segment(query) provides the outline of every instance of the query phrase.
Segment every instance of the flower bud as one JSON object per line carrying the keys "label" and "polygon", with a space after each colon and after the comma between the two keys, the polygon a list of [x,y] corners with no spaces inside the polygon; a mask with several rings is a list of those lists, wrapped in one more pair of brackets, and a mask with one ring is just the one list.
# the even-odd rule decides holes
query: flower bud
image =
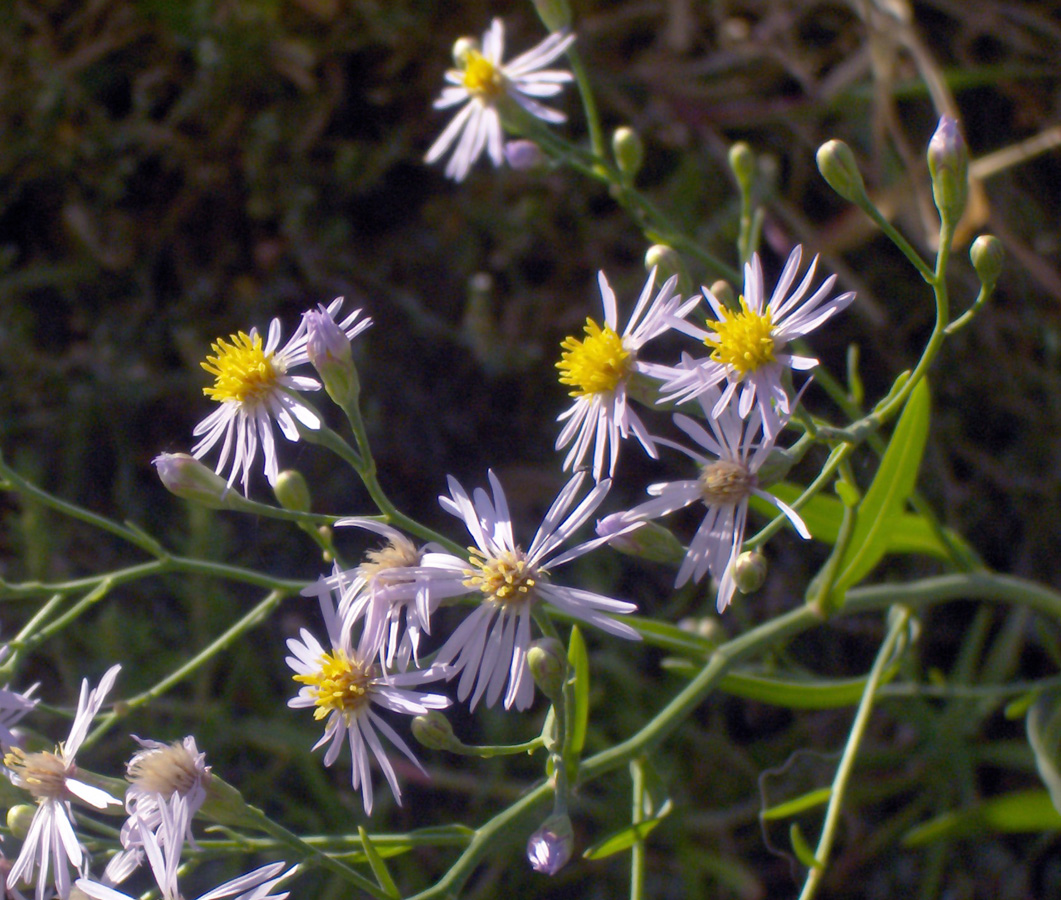
{"label": "flower bud", "polygon": [[541,21],[549,31],[554,32],[567,28],[571,23],[571,10],[568,0],[532,0]]}
{"label": "flower bud", "polygon": [[1000,276],[1004,260],[1004,249],[1002,243],[992,235],[981,235],[974,241],[970,250],[970,257],[975,270],[981,283],[987,287],[993,288]]}
{"label": "flower bud", "polygon": [[740,553],[734,563],[734,578],[737,588],[744,594],[750,594],[759,590],[765,582],[768,571],[768,564],[764,555],[758,551],[745,551]]}
{"label": "flower bud", "polygon": [[722,305],[728,309],[736,311],[740,308],[736,294],[732,286],[728,281],[720,279],[713,283],[709,289],[712,296]]}
{"label": "flower bud", "polygon": [[528,859],[534,871],[553,876],[568,862],[572,854],[574,841],[572,825],[569,817],[565,814],[554,814],[547,819],[538,830],[533,833],[528,841],[527,848]]}
{"label": "flower bud", "polygon": [[425,714],[416,716],[412,721],[410,726],[414,738],[422,745],[430,749],[440,750],[459,745],[448,719],[440,711],[432,710]]}
{"label": "flower bud", "polygon": [[957,222],[965,208],[968,192],[968,151],[957,120],[945,115],[941,119],[928,147],[928,165],[931,176],[934,201],[942,219],[953,223]]}
{"label": "flower bud", "polygon": [[830,187],[846,200],[857,203],[866,197],[865,185],[853,153],[848,145],[842,141],[836,139],[825,142],[817,151],[816,160],[820,172]]}
{"label": "flower bud", "polygon": [[211,509],[238,509],[248,507],[248,503],[238,491],[233,491],[225,480],[198,460],[186,453],[162,453],[153,460],[160,479],[170,492],[181,498]]}
{"label": "flower bud", "polygon": [[453,45],[452,54],[453,59],[458,68],[464,69],[469,53],[479,51],[479,42],[473,37],[465,37],[458,38]]}
{"label": "flower bud", "polygon": [[12,835],[19,840],[24,840],[28,833],[32,821],[36,812],[37,807],[27,804],[16,804],[8,809],[6,819],[7,825]]}
{"label": "flower bud", "polygon": [[657,274],[657,283],[662,284],[675,275],[678,279],[677,290],[683,295],[691,291],[691,281],[681,256],[677,251],[667,245],[655,244],[648,248],[645,255],[645,266],[648,271],[655,269]]}
{"label": "flower bud", "polygon": [[728,159],[731,168],[743,193],[749,193],[754,179],[756,166],[755,156],[749,145],[742,141],[734,144],[729,150]]}
{"label": "flower bud", "polygon": [[609,545],[625,554],[667,564],[678,565],[684,557],[685,550],[681,543],[669,530],[655,522],[647,521],[639,523],[633,528],[626,528],[630,523],[622,518],[623,513],[617,513],[599,520],[596,527],[597,534],[602,537],[609,536]]}
{"label": "flower bud", "polygon": [[349,339],[324,306],[320,305],[317,309],[302,313],[307,330],[306,350],[308,359],[321,377],[326,391],[335,403],[342,406],[356,399],[360,388]]}
{"label": "flower bud", "polygon": [[310,512],[312,503],[309,487],[303,475],[298,470],[288,469],[280,472],[273,490],[277,500],[284,509],[299,512]]}
{"label": "flower bud", "polygon": [[513,169],[519,171],[526,171],[535,169],[543,165],[545,158],[543,151],[535,142],[525,139],[518,139],[504,143],[504,156],[509,166]]}
{"label": "flower bud", "polygon": [[620,170],[628,179],[632,180],[640,170],[644,159],[644,146],[639,134],[633,128],[622,126],[613,131],[612,146],[616,162]]}
{"label": "flower bud", "polygon": [[546,637],[532,642],[527,651],[527,665],[537,685],[544,695],[551,700],[557,700],[562,693],[567,671],[567,654],[562,644],[556,638]]}

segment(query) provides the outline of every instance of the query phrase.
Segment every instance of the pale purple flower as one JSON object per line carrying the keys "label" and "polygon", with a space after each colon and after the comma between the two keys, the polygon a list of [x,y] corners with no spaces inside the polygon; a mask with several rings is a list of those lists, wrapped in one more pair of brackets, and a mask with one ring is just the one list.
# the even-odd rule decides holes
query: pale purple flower
{"label": "pale purple flower", "polygon": [[686,358],[681,366],[670,370],[660,390],[668,401],[686,402],[724,381],[725,385],[709,414],[716,417],[738,392],[737,409],[741,418],[746,418],[753,407],[759,409],[766,439],[775,439],[781,427],[781,417],[791,413],[789,398],[782,379],[786,370],[807,370],[819,365],[815,358],[783,352],[788,342],[807,335],[851,303],[855,295],[850,291],[828,299],[837,278],[831,274],[810,296],[805,298],[815,277],[818,259],[816,255],[806,275],[792,292],[802,257],[802,247],[795,246],[767,303],[762,265],[756,253],[745,267],[740,311],[728,310],[706,286],[701,290],[718,318],[704,329],[682,320],[674,320],[673,328],[702,341],[713,351],[709,357],[695,360]]}
{"label": "pale purple flower", "polygon": [[555,32],[531,49],[507,64],[502,63],[504,48],[504,26],[496,17],[483,37],[481,48],[472,40],[462,39],[455,48],[455,60],[459,68],[449,70],[444,78],[449,84],[433,105],[437,110],[464,104],[430,148],[424,158],[427,163],[436,162],[456,144],[444,174],[460,182],[485,148],[495,166],[501,166],[504,160],[502,120],[498,107],[511,100],[535,117],[549,123],[562,123],[566,118],[563,114],[540,103],[535,98],[555,97],[572,78],[570,72],[542,69],[565,52],[574,39],[573,35]]}
{"label": "pale purple flower", "polygon": [[573,852],[573,832],[570,818],[565,814],[550,816],[542,826],[530,836],[527,846],[528,859],[534,871],[552,876],[567,864]]}
{"label": "pale purple flower", "polygon": [[627,511],[608,518],[598,524],[598,533],[611,536],[618,528],[641,520],[654,519],[698,502],[706,506],[706,515],[690,543],[677,575],[676,588],[691,580],[699,582],[709,571],[718,583],[717,608],[720,613],[729,605],[736,589],[732,567],[743,543],[750,496],[755,495],[768,501],[786,515],[799,534],[805,539],[811,537],[802,520],[794,510],[759,486],[757,474],[773,448],[773,440],[759,440],[762,428],[759,409],[744,420],[732,404],[718,408],[719,389],[710,387],[698,396],[710,432],[698,421],[681,414],[674,415],[675,424],[711,456],[675,445],[701,466],[699,478],[650,485],[647,492],[655,497]]}
{"label": "pale purple flower", "polygon": [[416,685],[446,677],[447,671],[442,666],[396,674],[383,673],[378,664],[379,647],[375,642],[362,640],[357,648],[353,646],[351,632],[338,618],[329,593],[325,591],[319,596],[328,636],[328,647],[323,646],[304,628],[299,639],[288,639],[287,645],[292,654],[286,661],[296,673],[293,678],[304,686],[287,704],[294,708],[313,708],[315,719],[326,719],[324,734],[312,749],[328,744],[324,759],[326,767],[335,763],[345,741],[349,745],[352,756],[352,786],[361,790],[366,813],[370,814],[373,806],[373,788],[369,769],[371,756],[375,757],[397,801],[402,802],[396,774],[377,733],[382,733],[420,772],[424,770],[406,743],[388,722],[377,713],[376,708],[411,716],[423,715],[450,705],[449,697],[412,689]]}
{"label": "pale purple flower", "polygon": [[[175,836],[189,834],[192,814],[186,797],[175,795],[170,802],[163,804],[160,808],[162,819],[156,832],[146,831],[143,836],[143,847],[163,900],[184,900],[177,879],[184,843],[182,839],[162,842],[158,835]],[[219,900],[230,897],[240,900],[285,900],[290,892],[273,893],[273,889],[282,881],[293,876],[300,867],[294,866],[284,871],[286,863],[278,862],[263,866],[249,873],[228,881],[200,896],[197,900]],[[76,887],[95,900],[134,900],[133,896],[120,892],[113,888],[83,877],[78,879]]]}
{"label": "pale purple flower", "polygon": [[621,333],[616,297],[603,271],[597,275],[604,308],[604,326],[588,318],[583,339],[568,337],[561,343],[560,382],[575,388],[570,392],[575,402],[557,418],[566,422],[556,442],[557,451],[571,445],[564,462],[564,470],[580,467],[592,448],[593,470],[595,481],[614,474],[621,440],[633,434],[652,458],[657,456],[653,438],[634,409],[628,394],[628,381],[637,374],[653,375],[656,367],[639,359],[639,353],[645,344],[676,326],[699,302],[698,297],[686,303],[676,294],[677,276],[670,277],[653,297],[656,273],[653,267],[630,317]]}
{"label": "pale purple flower", "polygon": [[561,547],[605,499],[611,481],[598,482],[572,511],[586,473],[578,473],[563,487],[525,552],[515,539],[512,519],[502,487],[492,471],[488,473],[493,495],[477,488],[473,501],[452,475],[448,479],[450,495],[439,497],[443,509],[464,521],[476,545],[469,557],[459,557],[446,552],[426,552],[416,573],[434,606],[443,599],[477,592],[482,598],[439,650],[435,663],[450,666],[449,678],[460,674],[457,697],[462,701],[470,696],[473,709],[483,696],[490,707],[500,698],[507,681],[503,706],[525,709],[533,702],[534,683],[525,659],[531,639],[531,612],[540,601],[616,636],[640,640],[639,632],[611,616],[635,611],[635,605],[581,589],[552,584],[552,571],[606,542],[599,537],[562,552]]}
{"label": "pale purple flower", "polygon": [[[293,442],[299,439],[297,422],[307,429],[316,430],[322,426],[319,415],[298,395],[303,392],[320,390],[321,385],[315,378],[289,374],[291,369],[307,363],[308,322],[304,317],[292,337],[280,348],[281,328],[280,319],[272,319],[264,341],[256,329],[231,335],[229,341],[220,338],[212,344],[213,356],[208,356],[201,366],[216,378],[214,385],[203,389],[206,395],[221,405],[195,426],[192,434],[200,439],[191,450],[195,458],[201,458],[220,442],[222,446],[215,471],[220,475],[231,460],[230,487],[239,477],[245,494],[260,443],[264,460],[264,472],[270,484],[275,486],[279,471],[273,428],[274,421],[286,439]],[[357,320],[361,312],[358,308],[337,325],[348,338],[352,339],[371,325],[371,318]],[[343,301],[340,296],[324,309],[331,318],[338,312]]]}
{"label": "pale purple flower", "polygon": [[18,857],[8,874],[7,886],[14,889],[20,882],[33,883],[36,870],[36,899],[42,900],[48,885],[53,883],[60,897],[66,900],[71,890],[70,865],[81,872],[86,860],[85,853],[74,832],[71,801],[75,799],[97,809],[103,809],[112,804],[121,805],[121,801],[103,790],[79,779],[75,757],[88,732],[89,726],[101,707],[121,668],[117,664],[106,672],[96,688],[90,690],[88,680],[83,680],[77,709],[68,738],[52,752],[26,753],[17,747],[10,750],[4,761],[14,784],[30,792],[38,804]]}

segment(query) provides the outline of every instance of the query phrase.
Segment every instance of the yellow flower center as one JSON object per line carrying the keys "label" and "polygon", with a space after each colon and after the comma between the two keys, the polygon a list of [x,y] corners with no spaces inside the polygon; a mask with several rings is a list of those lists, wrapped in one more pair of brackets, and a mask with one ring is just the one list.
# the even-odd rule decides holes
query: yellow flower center
{"label": "yellow flower center", "polygon": [[471,49],[463,56],[463,85],[469,93],[486,99],[493,99],[503,93],[504,87],[504,77],[500,70],[477,50]]}
{"label": "yellow flower center", "polygon": [[500,557],[488,558],[478,548],[470,547],[469,563],[472,567],[463,571],[466,577],[463,583],[466,587],[481,591],[485,598],[501,606],[530,602],[535,599],[535,588],[541,578],[546,574],[544,570],[540,571],[528,563],[520,549],[504,552]]}
{"label": "yellow flower center", "polygon": [[578,397],[612,391],[629,373],[633,355],[623,347],[621,337],[608,325],[602,329],[593,319],[588,319],[585,328],[585,339],[581,341],[574,337],[567,337],[561,344],[562,351],[561,360],[554,365],[560,370],[559,383],[576,387],[569,396]]}
{"label": "yellow flower center", "polygon": [[58,799],[64,797],[66,792],[65,780],[73,769],[61,758],[62,744],[55,753],[47,752],[36,752],[28,755],[21,748],[13,747],[5,756],[3,762],[6,767],[19,775],[23,786],[37,799]]}
{"label": "yellow flower center", "polygon": [[332,653],[324,653],[319,660],[320,670],[316,673],[292,676],[295,681],[311,686],[316,706],[314,717],[319,721],[334,711],[341,713],[347,721],[370,700],[370,683],[374,675],[373,663],[350,658],[340,649],[333,649]]}
{"label": "yellow flower center", "polygon": [[231,344],[220,338],[210,346],[216,355],[207,357],[200,366],[215,377],[215,386],[203,388],[205,395],[219,402],[234,401],[243,404],[259,402],[274,389],[280,372],[273,362],[273,355],[264,353],[261,336],[256,334],[252,337],[243,332],[230,336]]}
{"label": "yellow flower center", "polygon": [[742,464],[725,459],[704,466],[699,479],[703,498],[706,505],[735,505],[747,497],[755,484],[755,476]]}
{"label": "yellow flower center", "polygon": [[745,300],[742,296],[740,302],[741,310],[736,312],[723,311],[722,318],[711,324],[716,334],[704,339],[705,345],[712,348],[711,359],[733,368],[742,376],[774,361],[775,342],[772,332],[773,327],[770,309],[761,315],[749,309]]}

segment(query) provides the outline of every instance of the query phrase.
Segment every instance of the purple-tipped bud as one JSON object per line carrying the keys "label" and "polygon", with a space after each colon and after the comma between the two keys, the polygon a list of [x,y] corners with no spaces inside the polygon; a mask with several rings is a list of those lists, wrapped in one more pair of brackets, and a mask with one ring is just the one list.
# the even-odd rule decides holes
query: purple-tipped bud
{"label": "purple-tipped bud", "polygon": [[302,314],[307,328],[306,352],[309,360],[321,377],[327,392],[334,402],[341,406],[356,399],[359,389],[359,382],[351,351],[350,340],[323,305]]}
{"label": "purple-tipped bud", "polygon": [[566,814],[550,816],[536,832],[530,837],[527,847],[528,860],[535,871],[552,876],[560,870],[571,858],[574,842],[571,821]]}
{"label": "purple-tipped bud", "polygon": [[518,171],[529,171],[539,168],[544,164],[545,156],[539,145],[528,139],[518,139],[504,143],[504,154],[506,161],[511,168]]}
{"label": "purple-tipped bud", "polygon": [[596,526],[597,534],[601,537],[609,537],[608,545],[625,554],[667,564],[677,565],[684,558],[685,549],[673,533],[657,523],[648,521],[638,523],[631,527],[631,523],[625,518],[623,513],[616,513],[599,520]]}
{"label": "purple-tipped bud", "polygon": [[236,491],[232,491],[224,479],[192,456],[185,453],[161,453],[153,461],[161,481],[170,492],[181,498],[212,509],[238,509],[247,505],[246,499]]}
{"label": "purple-tipped bud", "polygon": [[842,197],[848,201],[857,203],[866,196],[864,182],[853,153],[848,145],[842,141],[833,139],[820,146],[816,155],[816,161],[820,172],[829,185]]}
{"label": "purple-tipped bud", "polygon": [[927,156],[932,182],[934,201],[942,219],[953,223],[957,222],[965,208],[968,192],[968,151],[956,119],[944,115],[940,120],[936,130],[929,143]]}

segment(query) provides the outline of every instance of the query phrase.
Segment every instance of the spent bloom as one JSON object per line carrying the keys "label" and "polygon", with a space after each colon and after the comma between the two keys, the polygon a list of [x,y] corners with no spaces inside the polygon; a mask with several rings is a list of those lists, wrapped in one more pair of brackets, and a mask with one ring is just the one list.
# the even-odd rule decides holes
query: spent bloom
{"label": "spent bloom", "polygon": [[562,489],[525,552],[515,540],[511,515],[501,484],[492,471],[488,474],[493,496],[478,488],[472,500],[452,475],[448,480],[451,495],[439,497],[443,509],[464,521],[476,545],[469,548],[469,556],[455,556],[445,552],[426,552],[417,576],[435,604],[448,597],[479,593],[481,600],[438,651],[436,663],[450,667],[448,678],[460,674],[457,697],[462,701],[470,696],[472,709],[485,696],[487,707],[495,704],[507,683],[503,706],[525,709],[533,702],[534,682],[525,660],[531,640],[531,612],[536,604],[543,601],[570,615],[620,637],[639,640],[639,634],[627,624],[615,620],[612,615],[634,612],[635,605],[585,590],[552,584],[551,571],[601,545],[607,540],[600,537],[559,553],[561,547],[592,514],[606,496],[611,481],[599,482],[572,510],[586,473],[577,473]]}
{"label": "spent bloom", "polygon": [[304,686],[287,704],[294,708],[314,708],[314,719],[325,720],[325,732],[312,749],[328,744],[324,759],[326,767],[335,762],[345,741],[349,744],[352,756],[352,786],[361,790],[366,813],[370,814],[373,806],[373,788],[369,769],[371,756],[375,757],[397,801],[402,801],[396,774],[379,737],[380,732],[417,768],[424,771],[404,740],[377,712],[376,708],[412,716],[425,715],[431,710],[448,707],[451,701],[446,696],[412,689],[417,685],[443,677],[447,671],[439,666],[397,674],[382,673],[378,663],[379,645],[363,640],[354,648],[350,630],[338,619],[329,591],[319,593],[328,636],[327,650],[306,628],[301,630],[300,639],[288,639],[287,645],[292,655],[286,658],[288,665],[295,671],[294,680]]}
{"label": "spent bloom", "polygon": [[745,421],[731,403],[714,416],[720,391],[712,386],[698,397],[710,430],[705,429],[698,421],[681,414],[674,415],[675,424],[711,456],[679,447],[701,466],[698,478],[651,485],[647,490],[654,498],[626,512],[604,520],[598,526],[598,531],[607,535],[623,524],[660,517],[700,501],[706,508],[706,515],[689,545],[675,581],[678,588],[691,580],[699,582],[709,571],[718,583],[717,608],[720,613],[729,605],[736,589],[733,565],[743,543],[750,497],[754,494],[768,501],[786,515],[802,537],[809,538],[809,532],[797,513],[775,497],[759,487],[757,474],[773,447],[773,440],[757,441],[762,426],[758,409]]}
{"label": "spent bloom", "polygon": [[359,620],[363,620],[361,644],[380,646],[380,662],[389,670],[396,664],[404,672],[411,660],[418,665],[418,652],[422,635],[430,633],[431,609],[427,592],[418,587],[413,573],[421,561],[423,550],[395,528],[368,518],[353,517],[338,520],[338,526],[354,526],[375,532],[387,541],[382,547],[367,552],[359,565],[349,570],[341,570],[336,566],[330,578],[321,580],[302,591],[305,596],[317,596],[332,589],[339,594],[338,615],[345,628],[352,628]]}
{"label": "spent bloom", "polygon": [[462,181],[485,148],[495,166],[501,166],[504,160],[502,124],[500,108],[512,101],[534,117],[550,123],[562,123],[566,118],[563,114],[540,103],[534,98],[554,97],[573,76],[568,72],[543,68],[562,55],[574,40],[573,35],[555,32],[530,50],[506,64],[502,63],[504,47],[504,28],[501,20],[494,18],[480,45],[472,39],[462,38],[454,47],[454,57],[458,67],[447,72],[445,78],[449,84],[433,105],[437,110],[464,104],[429,149],[425,157],[427,163],[438,161],[456,142],[456,146],[446,166],[444,174],[458,181]]}
{"label": "spent bloom", "polygon": [[13,782],[31,793],[38,803],[18,857],[8,874],[7,887],[14,890],[20,882],[33,883],[34,870],[38,870],[35,897],[41,900],[49,883],[53,883],[60,897],[66,900],[71,890],[70,865],[81,872],[85,863],[85,853],[74,832],[71,800],[77,800],[97,809],[122,803],[103,790],[79,779],[75,757],[86,736],[92,720],[99,711],[121,668],[117,664],[106,672],[96,688],[90,690],[88,680],[83,680],[77,709],[68,738],[52,752],[26,753],[17,747],[10,750],[3,760]]}
{"label": "spent bloom", "polygon": [[768,302],[761,263],[756,253],[744,268],[744,287],[739,310],[729,310],[706,286],[702,290],[717,318],[704,329],[679,319],[672,327],[702,341],[711,351],[709,358],[683,361],[683,367],[671,369],[661,389],[670,399],[681,402],[697,396],[722,382],[726,383],[709,415],[718,416],[740,389],[737,406],[740,417],[746,419],[753,406],[760,410],[765,438],[773,440],[781,428],[781,416],[790,414],[790,401],[782,380],[786,369],[805,370],[818,366],[818,359],[783,352],[789,341],[805,336],[851,303],[855,295],[851,291],[829,298],[837,276],[831,275],[807,298],[818,265],[816,255],[805,276],[790,294],[802,260],[802,248],[797,245],[790,255]]}
{"label": "spent bloom", "polygon": [[161,844],[180,843],[192,839],[190,828],[178,835],[158,831],[164,822],[172,821],[172,815],[167,815],[163,808],[180,797],[189,814],[188,823],[205,801],[211,768],[205,764],[205,753],[199,751],[194,736],[187,736],[181,741],[168,744],[152,740],[145,740],[133,735],[141,747],[127,763],[127,775],[130,785],[126,792],[125,805],[129,815],[121,830],[120,837],[124,851],[115,855],[105,870],[108,879],[116,883],[122,882],[141,861],[147,831]]}
{"label": "spent bloom", "polygon": [[[183,839],[163,841],[159,835],[174,836],[189,834],[192,814],[187,798],[178,794],[160,808],[162,819],[156,832],[144,832],[143,847],[163,900],[184,900],[178,884],[178,875],[184,843]],[[197,900],[219,900],[230,896],[239,900],[284,900],[290,892],[271,893],[278,883],[294,875],[298,869],[297,865],[283,872],[286,863],[278,862],[264,866],[221,885],[200,896]],[[86,878],[78,878],[77,889],[95,900],[135,900],[132,896]]]}
{"label": "spent bloom", "polygon": [[[261,444],[265,474],[271,486],[276,484],[279,466],[272,427],[274,422],[288,441],[298,441],[297,421],[310,430],[320,429],[321,422],[316,412],[299,396],[300,392],[320,390],[321,384],[314,378],[290,374],[290,370],[309,361],[307,352],[308,324],[304,317],[295,332],[281,348],[281,320],[273,318],[264,341],[256,329],[231,335],[228,341],[220,338],[211,345],[214,355],[208,356],[201,366],[215,378],[214,385],[204,388],[204,394],[219,403],[219,407],[196,426],[192,433],[201,440],[191,449],[195,458],[201,458],[220,442],[222,446],[215,471],[220,474],[231,461],[231,470],[227,483],[229,488],[239,477],[246,495],[250,472]],[[358,308],[337,325],[350,341],[371,325],[371,318],[359,319],[361,312]],[[344,298],[336,298],[324,311],[332,318],[339,311]]]}
{"label": "spent bloom", "polygon": [[571,444],[564,462],[564,470],[580,466],[592,448],[594,480],[600,481],[604,474],[613,475],[618,458],[620,441],[633,434],[654,459],[657,455],[652,437],[631,405],[627,390],[630,379],[637,374],[651,375],[657,367],[640,361],[637,355],[647,342],[669,330],[696,306],[698,298],[684,304],[675,292],[678,276],[670,277],[653,297],[656,273],[653,267],[626,327],[620,332],[616,297],[603,272],[598,273],[598,281],[604,308],[604,327],[591,318],[587,319],[583,339],[568,336],[561,344],[561,360],[556,363],[560,383],[572,387],[573,405],[557,418],[566,422],[556,442],[557,451]]}

